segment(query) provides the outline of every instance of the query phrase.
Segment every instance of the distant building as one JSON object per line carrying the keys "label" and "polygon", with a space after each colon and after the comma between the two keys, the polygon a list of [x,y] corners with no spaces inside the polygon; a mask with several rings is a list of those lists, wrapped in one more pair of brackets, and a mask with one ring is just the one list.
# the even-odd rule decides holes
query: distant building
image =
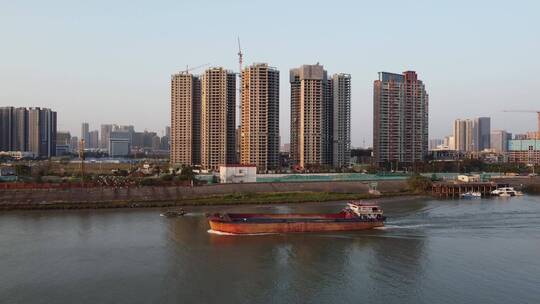
{"label": "distant building", "polygon": [[131,150],[131,133],[124,131],[114,131],[110,133],[109,144],[109,157],[124,157],[129,155]]}
{"label": "distant building", "polygon": [[73,153],[78,153],[79,145],[79,138],[76,136],[72,136],[71,138],[70,145],[72,154]]}
{"label": "distant building", "polygon": [[26,108],[0,107],[0,151],[28,151],[28,111]]}
{"label": "distant building", "polygon": [[151,147],[153,151],[161,150],[161,138],[159,136],[155,135],[156,136],[151,137],[152,144]]}
{"label": "distant building", "polygon": [[469,152],[478,152],[479,150],[478,124],[477,124],[476,120],[467,119],[466,122],[466,151]]}
{"label": "distant building", "polygon": [[236,163],[235,133],[236,127],[236,76],[234,72],[226,70],[220,67],[207,69],[202,77],[201,89],[201,164],[203,169],[219,170],[219,165]]}
{"label": "distant building", "polygon": [[81,125],[81,137],[79,137],[85,141],[85,147],[88,147],[89,145],[90,140],[89,127],[89,123],[87,122],[83,122]]}
{"label": "distant building", "polygon": [[490,143],[491,148],[494,152],[499,153],[506,153],[508,150],[508,141],[512,139],[512,134],[507,132],[503,130],[495,130],[491,132]]}
{"label": "distant building", "polygon": [[87,148],[94,149],[98,149],[99,147],[99,132],[98,130],[94,130],[89,132],[89,140],[87,144],[86,145]]}
{"label": "distant building", "polygon": [[114,126],[111,124],[102,124],[100,127],[101,131],[100,144],[99,148],[104,149],[102,150],[108,151],[108,147],[110,136],[110,134],[113,130]]}
{"label": "distant building", "polygon": [[57,156],[66,155],[70,154],[72,150],[71,145],[71,136],[70,132],[64,131],[58,131],[56,137],[56,154]]}
{"label": "distant building", "polygon": [[478,117],[480,118],[476,118],[477,126],[478,124],[478,151],[482,151],[490,148],[491,124],[491,119],[488,117]]}
{"label": "distant building", "polygon": [[512,163],[519,163],[531,165],[540,165],[540,140],[534,139],[527,139],[523,140],[509,140],[508,145],[508,161]]}
{"label": "distant building", "polygon": [[467,143],[466,139],[467,137],[467,125],[465,120],[458,119],[454,121],[453,133],[454,145],[453,145],[455,150],[460,151],[466,151]]}
{"label": "distant building", "polygon": [[13,121],[13,113],[14,107],[1,107],[0,110],[0,151],[5,151],[3,152],[12,151],[13,146],[12,142],[13,130],[14,126]]}
{"label": "distant building", "polygon": [[241,128],[237,138],[240,144],[240,163],[245,164],[256,164],[258,172],[264,172],[279,168],[279,71],[265,63],[258,63],[245,68],[242,72]]}
{"label": "distant building", "polygon": [[220,179],[220,183],[252,183],[256,182],[257,173],[257,169],[256,165],[227,164],[227,165],[219,165]]}
{"label": "distant building", "polygon": [[454,121],[454,146],[456,150],[470,152],[479,152],[490,148],[491,142],[490,138],[491,134],[490,119],[489,117],[478,117],[480,118],[462,120],[461,118]]}
{"label": "distant building", "polygon": [[280,152],[286,153],[290,153],[290,149],[291,147],[290,143],[284,143],[286,144],[282,144],[280,148]]}
{"label": "distant building", "polygon": [[439,148],[439,146],[443,145],[444,140],[442,139],[430,139],[429,142],[429,150],[434,150]]}
{"label": "distant building", "polygon": [[200,148],[201,144],[201,130],[200,126],[201,112],[201,83],[199,77],[188,73],[179,73],[171,76],[171,126],[168,130],[170,138],[170,158],[172,164],[189,165],[197,165],[201,163],[201,152]]}
{"label": "distant building", "polygon": [[28,113],[28,151],[32,152],[35,155],[42,157],[51,157],[56,155],[56,144],[57,122],[57,114],[56,112],[46,108],[29,108]]}
{"label": "distant building", "polygon": [[374,110],[373,145],[375,161],[379,166],[392,163],[411,165],[415,162],[424,160],[428,153],[428,95],[423,82],[418,79],[416,72],[412,71],[407,71],[400,74],[396,74],[384,72],[379,72],[379,79],[374,82]]}

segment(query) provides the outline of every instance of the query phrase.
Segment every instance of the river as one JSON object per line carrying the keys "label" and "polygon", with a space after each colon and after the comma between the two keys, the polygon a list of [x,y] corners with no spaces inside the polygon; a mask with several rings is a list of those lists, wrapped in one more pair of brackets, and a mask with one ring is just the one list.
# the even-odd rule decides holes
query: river
{"label": "river", "polygon": [[344,204],[338,202],[291,205],[187,208],[190,213],[182,218],[161,218],[159,209],[80,210],[74,211],[16,211],[0,213],[0,302],[5,303],[505,303],[540,303],[540,197],[525,196],[511,199],[394,201],[381,204],[388,218],[387,227],[370,231],[329,233],[284,234],[249,236],[231,236],[209,233],[204,213],[220,210],[251,212],[337,212]]}

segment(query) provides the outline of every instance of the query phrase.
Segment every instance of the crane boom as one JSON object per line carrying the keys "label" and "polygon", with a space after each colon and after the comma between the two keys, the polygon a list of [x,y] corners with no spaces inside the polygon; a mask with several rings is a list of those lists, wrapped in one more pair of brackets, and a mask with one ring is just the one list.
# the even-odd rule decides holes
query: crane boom
{"label": "crane boom", "polygon": [[186,64],[186,69],[180,73],[184,73],[187,74],[191,71],[194,70],[210,65],[210,63],[207,63],[197,66],[189,68],[188,64],[187,66]]}
{"label": "crane boom", "polygon": [[243,59],[243,53],[241,48],[240,39],[241,38],[237,37],[238,47],[238,54],[237,52],[239,63],[239,74],[238,72],[239,78],[239,95],[238,102],[239,120],[238,122],[241,126],[242,110],[242,79]]}
{"label": "crane boom", "polygon": [[502,112],[508,112],[525,113],[537,113],[537,120],[538,124],[537,129],[537,133],[536,138],[539,139],[540,139],[540,110],[536,111],[537,110],[505,110]]}

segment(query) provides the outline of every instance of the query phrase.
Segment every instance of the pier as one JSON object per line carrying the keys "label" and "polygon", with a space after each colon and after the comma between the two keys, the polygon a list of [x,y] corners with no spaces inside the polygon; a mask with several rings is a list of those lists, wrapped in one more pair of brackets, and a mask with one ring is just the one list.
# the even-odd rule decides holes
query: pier
{"label": "pier", "polygon": [[480,192],[484,196],[490,196],[492,191],[500,187],[505,187],[509,184],[504,184],[492,182],[459,182],[439,182],[433,183],[432,188],[432,193],[434,196],[443,197],[449,198],[458,197],[463,193],[470,192]]}

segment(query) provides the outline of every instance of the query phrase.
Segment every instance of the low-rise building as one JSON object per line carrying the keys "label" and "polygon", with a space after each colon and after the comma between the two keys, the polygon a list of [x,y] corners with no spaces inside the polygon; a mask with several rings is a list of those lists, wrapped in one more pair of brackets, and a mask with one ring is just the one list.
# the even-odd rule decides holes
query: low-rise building
{"label": "low-rise building", "polygon": [[508,140],[508,162],[513,163],[519,163],[533,165],[540,165],[540,139],[527,139],[523,140]]}
{"label": "low-rise building", "polygon": [[481,176],[476,174],[474,175],[458,175],[457,180],[461,182],[469,183],[476,182],[481,182]]}
{"label": "low-rise building", "polygon": [[256,165],[246,164],[248,165],[234,164],[228,164],[219,166],[220,178],[220,183],[249,183],[256,182],[257,174],[257,169]]}

